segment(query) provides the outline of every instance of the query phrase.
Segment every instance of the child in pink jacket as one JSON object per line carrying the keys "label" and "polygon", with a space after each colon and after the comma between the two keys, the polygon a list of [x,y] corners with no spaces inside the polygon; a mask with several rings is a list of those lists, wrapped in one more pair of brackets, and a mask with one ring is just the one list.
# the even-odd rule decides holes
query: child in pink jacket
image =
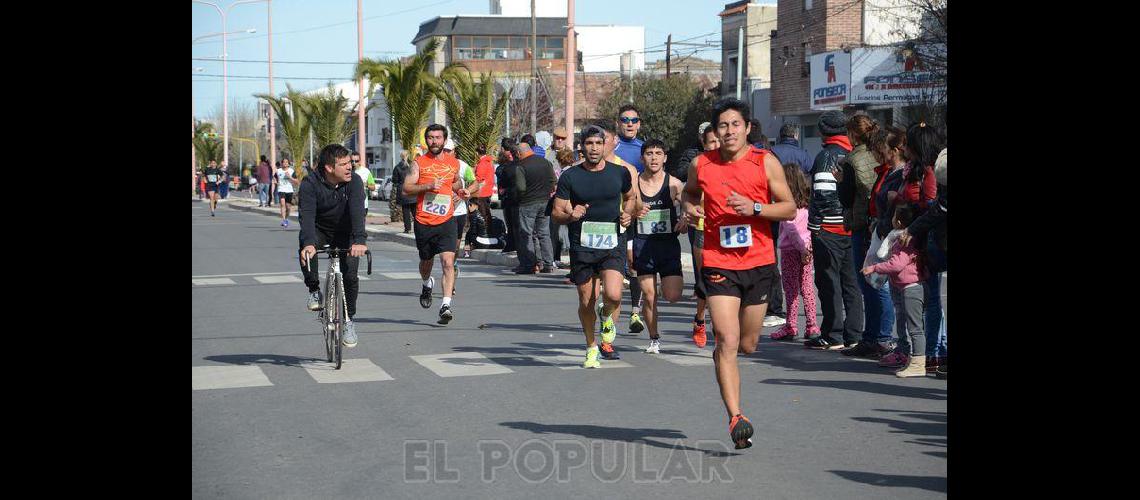
{"label": "child in pink jacket", "polygon": [[899,377],[925,376],[926,351],[924,321],[925,299],[925,270],[917,250],[909,243],[904,245],[894,233],[901,233],[913,220],[912,210],[906,205],[898,205],[891,223],[895,229],[884,241],[884,245],[890,244],[890,252],[886,261],[862,268],[863,275],[875,273],[886,275],[890,283],[890,291],[896,315],[896,329],[899,335],[898,349],[881,360],[880,366],[902,367],[894,372]]}
{"label": "child in pink jacket", "polygon": [[814,336],[820,334],[816,316],[816,292],[813,281],[812,264],[811,236],[807,227],[808,217],[808,206],[811,194],[807,179],[799,165],[795,163],[783,164],[786,179],[797,208],[795,218],[791,221],[781,221],[777,246],[781,252],[781,279],[787,305],[787,321],[783,327],[771,334],[770,338],[774,340],[794,340],[797,335],[797,323],[800,297],[803,296],[807,330],[804,336]]}

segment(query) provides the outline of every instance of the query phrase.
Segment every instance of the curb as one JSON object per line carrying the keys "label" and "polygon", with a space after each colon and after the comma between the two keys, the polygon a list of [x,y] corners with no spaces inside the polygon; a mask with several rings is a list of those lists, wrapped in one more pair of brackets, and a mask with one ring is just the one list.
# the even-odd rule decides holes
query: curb
{"label": "curb", "polygon": [[[402,229],[388,228],[387,226],[371,227],[366,226],[366,230],[369,240],[373,240],[394,242],[413,247],[415,246],[414,233],[403,233]],[[503,254],[499,249],[473,249],[471,259],[466,259],[499,266],[504,266],[512,269],[518,266],[518,257],[513,254]],[[276,208],[258,207],[247,201],[235,200],[228,200],[224,203],[230,208],[279,218],[280,211]],[[297,221],[297,214],[293,213],[289,219]],[[457,256],[457,261],[461,258]]]}

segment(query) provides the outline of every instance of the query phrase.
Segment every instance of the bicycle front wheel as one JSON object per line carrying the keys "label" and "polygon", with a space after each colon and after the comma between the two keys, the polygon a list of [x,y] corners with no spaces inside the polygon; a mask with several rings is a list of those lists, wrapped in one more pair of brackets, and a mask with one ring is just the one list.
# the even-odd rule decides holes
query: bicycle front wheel
{"label": "bicycle front wheel", "polygon": [[345,310],[345,299],[340,274],[334,274],[332,281],[332,291],[333,299],[330,304],[331,308],[330,316],[333,322],[334,328],[331,336],[333,344],[333,358],[331,361],[335,363],[335,369],[341,369],[342,361],[342,339],[344,324],[346,319]]}

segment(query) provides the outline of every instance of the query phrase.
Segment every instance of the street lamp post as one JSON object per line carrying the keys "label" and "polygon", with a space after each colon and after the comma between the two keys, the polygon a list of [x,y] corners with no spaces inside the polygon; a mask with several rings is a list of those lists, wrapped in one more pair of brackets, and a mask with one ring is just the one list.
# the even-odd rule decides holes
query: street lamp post
{"label": "street lamp post", "polygon": [[222,56],[223,60],[223,164],[228,172],[228,154],[229,150],[228,119],[228,45],[226,35],[226,20],[229,10],[236,6],[241,4],[259,2],[268,0],[240,0],[230,4],[224,11],[220,6],[215,3],[202,0],[192,0],[193,3],[198,3],[214,7],[218,12],[221,17],[222,23],[222,30],[221,34],[223,43],[223,52]]}
{"label": "street lamp post", "polygon": [[[358,114],[357,153],[367,161],[366,151],[365,122],[364,83],[363,76],[358,82]],[[358,62],[363,60],[362,0],[357,0],[358,51]]]}

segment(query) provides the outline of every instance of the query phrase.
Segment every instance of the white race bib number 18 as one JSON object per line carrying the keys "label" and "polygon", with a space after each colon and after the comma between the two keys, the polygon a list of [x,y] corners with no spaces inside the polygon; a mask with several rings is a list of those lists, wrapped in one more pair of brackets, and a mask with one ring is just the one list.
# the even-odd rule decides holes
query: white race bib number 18
{"label": "white race bib number 18", "polygon": [[581,245],[587,248],[605,250],[617,247],[617,236],[615,223],[611,222],[587,222],[582,223],[580,238]]}
{"label": "white race bib number 18", "polygon": [[722,248],[740,248],[752,246],[752,234],[751,225],[747,224],[740,225],[722,226],[718,229],[720,244]]}
{"label": "white race bib number 18", "polygon": [[422,210],[427,213],[439,215],[447,215],[451,205],[451,197],[447,195],[428,193],[424,198]]}

